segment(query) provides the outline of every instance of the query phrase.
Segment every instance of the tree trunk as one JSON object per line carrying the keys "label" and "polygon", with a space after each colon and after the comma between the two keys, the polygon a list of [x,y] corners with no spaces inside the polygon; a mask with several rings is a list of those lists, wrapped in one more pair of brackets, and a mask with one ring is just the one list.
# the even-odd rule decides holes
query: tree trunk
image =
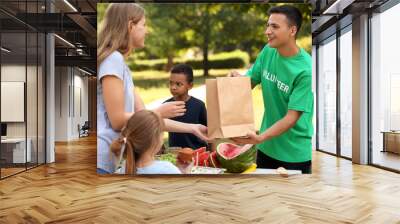
{"label": "tree trunk", "polygon": [[169,71],[170,71],[173,66],[173,55],[168,55],[167,60],[167,64],[165,65],[164,70],[168,72]]}
{"label": "tree trunk", "polygon": [[209,72],[208,74],[209,69],[208,52],[208,41],[205,40],[203,48],[203,73],[205,77],[209,76]]}
{"label": "tree trunk", "polygon": [[209,70],[208,51],[210,34],[210,26],[209,10],[209,6],[208,4],[206,10],[205,14],[203,27],[205,27],[204,37],[203,48],[203,71],[204,77],[210,76],[209,75]]}

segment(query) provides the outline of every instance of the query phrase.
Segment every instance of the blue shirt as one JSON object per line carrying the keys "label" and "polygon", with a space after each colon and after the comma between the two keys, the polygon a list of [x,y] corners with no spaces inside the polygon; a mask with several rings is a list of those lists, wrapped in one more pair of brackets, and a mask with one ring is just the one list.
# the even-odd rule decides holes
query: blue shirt
{"label": "blue shirt", "polygon": [[150,165],[145,167],[137,168],[136,167],[137,174],[181,174],[180,170],[170,162],[166,161],[160,161],[156,160]]}
{"label": "blue shirt", "polygon": [[110,151],[110,145],[113,140],[119,137],[120,133],[121,132],[113,130],[107,113],[105,107],[103,99],[103,91],[101,83],[103,77],[108,76],[113,76],[123,81],[124,91],[124,108],[125,112],[134,112],[134,97],[133,92],[134,88],[130,68],[125,64],[123,55],[119,51],[115,51],[107,57],[105,59],[99,66],[97,80],[97,167],[111,173],[114,172],[115,167],[114,166]]}
{"label": "blue shirt", "polygon": [[[201,125],[207,126],[207,114],[205,104],[200,100],[192,96],[191,96],[185,104],[186,111],[184,115],[176,117],[170,119],[173,120],[184,123],[199,124],[203,124]],[[188,133],[179,133],[169,132],[169,146],[172,147],[184,147],[182,148],[188,147],[194,149],[207,146],[207,143],[196,136],[192,134]],[[165,102],[175,101],[174,98],[167,99]]]}

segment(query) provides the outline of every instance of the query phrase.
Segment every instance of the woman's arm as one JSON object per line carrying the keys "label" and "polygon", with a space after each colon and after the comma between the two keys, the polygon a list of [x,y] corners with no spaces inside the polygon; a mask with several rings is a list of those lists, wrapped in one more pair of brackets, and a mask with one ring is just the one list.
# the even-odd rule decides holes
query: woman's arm
{"label": "woman's arm", "polygon": [[207,136],[207,127],[203,125],[199,124],[192,124],[179,122],[172,120],[168,119],[164,119],[165,125],[165,131],[171,132],[184,133],[190,133],[196,136],[205,141],[210,141],[210,140]]}
{"label": "woman's arm", "polygon": [[134,110],[135,112],[145,109],[145,105],[136,88],[134,88]]}
{"label": "woman's arm", "polygon": [[[112,75],[107,75],[109,76],[104,76],[101,80],[103,91],[103,98],[108,116],[110,120],[111,125],[114,130],[119,131],[124,127],[128,120],[134,113],[132,112],[125,112],[125,101],[123,81]],[[173,102],[168,102],[161,105],[157,108],[154,111],[160,114],[162,118],[167,118],[181,116],[186,112],[184,101],[175,101]],[[134,106],[134,111],[137,111],[145,109],[145,106],[137,90],[135,88],[134,93],[134,97],[135,101]]]}
{"label": "woman's arm", "polygon": [[101,78],[101,83],[103,91],[103,98],[106,110],[112,127],[115,131],[119,131],[123,128],[127,121],[133,114],[132,112],[125,112],[125,101],[123,81],[112,75],[108,75]]}

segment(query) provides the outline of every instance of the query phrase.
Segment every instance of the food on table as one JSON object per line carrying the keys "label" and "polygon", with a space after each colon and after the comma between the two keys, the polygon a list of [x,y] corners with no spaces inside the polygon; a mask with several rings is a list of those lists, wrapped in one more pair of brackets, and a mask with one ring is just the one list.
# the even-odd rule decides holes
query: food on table
{"label": "food on table", "polygon": [[235,173],[241,173],[247,169],[255,162],[256,156],[257,151],[254,145],[250,144],[247,144],[243,146],[239,146],[231,143],[220,143],[217,147],[217,158],[221,165],[221,167],[226,168],[228,172]]}
{"label": "food on table", "polygon": [[280,167],[276,170],[277,172],[277,173],[284,177],[288,177],[289,176],[288,172],[285,168],[281,167]]}
{"label": "food on table", "polygon": [[181,162],[186,163],[188,163],[192,162],[193,152],[193,150],[189,148],[184,148],[179,150],[178,151],[177,159]]}
{"label": "food on table", "polygon": [[172,163],[175,165],[176,165],[176,155],[172,153],[168,153],[166,154],[162,154],[158,156],[157,155],[158,160],[171,162]]}
{"label": "food on table", "polygon": [[209,166],[208,157],[209,159],[209,152],[207,151],[197,151],[199,152],[194,151],[193,155],[194,165],[197,166]]}
{"label": "food on table", "polygon": [[257,164],[255,163],[254,162],[251,166],[241,173],[245,174],[250,173],[251,173],[255,171],[257,167]]}
{"label": "food on table", "polygon": [[193,150],[193,154],[195,154],[199,153],[200,154],[206,152],[206,147],[201,147],[195,150]]}
{"label": "food on table", "polygon": [[176,165],[180,170],[183,174],[190,174],[191,169],[193,165],[193,157],[192,159],[193,154],[193,150],[190,148],[184,148],[179,150],[178,149],[177,159],[177,163]]}
{"label": "food on table", "polygon": [[[185,148],[157,156],[157,160],[169,161],[178,167],[183,174],[221,174],[225,171],[232,173],[250,173],[255,171],[257,167],[255,163],[256,153],[256,148],[252,145],[248,145],[240,146],[229,143],[220,143],[218,146],[216,151],[212,152],[206,151],[205,146],[194,150],[190,148]],[[283,168],[276,172],[283,172],[287,170],[282,171]]]}
{"label": "food on table", "polygon": [[226,169],[217,168],[207,167],[199,166],[195,166],[191,168],[191,170],[190,174],[223,174],[225,170]]}
{"label": "food on table", "polygon": [[209,162],[209,166],[212,167],[216,168],[220,168],[221,166],[217,158],[217,156],[216,151],[213,151],[212,154],[211,152],[208,160]]}

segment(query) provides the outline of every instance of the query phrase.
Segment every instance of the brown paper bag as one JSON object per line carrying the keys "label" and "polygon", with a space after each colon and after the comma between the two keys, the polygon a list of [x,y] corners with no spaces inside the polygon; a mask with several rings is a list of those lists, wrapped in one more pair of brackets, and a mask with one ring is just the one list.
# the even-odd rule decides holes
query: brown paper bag
{"label": "brown paper bag", "polygon": [[208,133],[208,137],[213,138],[228,138],[245,136],[250,131],[255,131],[252,99],[250,77],[218,77],[220,78],[206,80],[206,97],[207,113]]}

